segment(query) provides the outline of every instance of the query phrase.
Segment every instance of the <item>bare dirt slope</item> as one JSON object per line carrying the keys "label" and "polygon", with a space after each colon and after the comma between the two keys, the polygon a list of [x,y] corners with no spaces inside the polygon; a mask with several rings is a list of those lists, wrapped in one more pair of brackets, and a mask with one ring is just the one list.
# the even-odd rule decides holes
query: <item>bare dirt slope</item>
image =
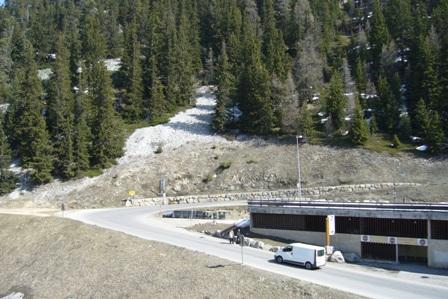
{"label": "bare dirt slope", "polygon": [[[215,100],[210,87],[198,88],[196,107],[176,115],[167,124],[138,130],[127,139],[124,156],[118,160],[118,164],[95,178],[86,178],[63,183],[55,182],[35,189],[31,192],[19,189],[11,194],[0,199],[0,206],[54,206],[64,201],[72,207],[99,207],[120,205],[122,199],[127,198],[129,190],[135,190],[138,197],[153,197],[158,195],[160,179],[166,179],[167,195],[179,195],[239,191],[295,188],[297,178],[295,138],[271,139],[265,140],[261,138],[238,135],[231,141],[213,133],[210,128]],[[397,190],[397,195],[391,191],[365,194],[339,194],[327,196],[333,199],[356,199],[424,201],[447,201],[444,195],[448,193],[448,160],[419,158],[409,154],[393,156],[355,148],[342,148],[305,144],[300,146],[303,185],[306,187],[350,184],[407,182],[420,183],[420,187]],[[163,151],[158,154],[154,153],[159,146]]]}
{"label": "bare dirt slope", "polygon": [[116,232],[110,231],[68,220],[51,217],[43,218],[27,216],[0,215],[0,297],[15,292],[25,293],[25,298],[277,298],[356,298],[349,294],[241,266],[210,256],[159,243],[147,241]]}

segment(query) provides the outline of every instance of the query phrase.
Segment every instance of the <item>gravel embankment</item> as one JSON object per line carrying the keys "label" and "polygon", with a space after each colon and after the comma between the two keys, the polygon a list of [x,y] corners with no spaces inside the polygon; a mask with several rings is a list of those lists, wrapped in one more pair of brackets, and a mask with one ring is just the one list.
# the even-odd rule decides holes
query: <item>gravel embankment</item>
{"label": "gravel embankment", "polygon": [[68,220],[51,217],[41,218],[28,216],[0,215],[0,298],[15,292],[25,293],[25,298],[337,298],[358,298],[350,294],[256,270],[210,256],[155,242],[146,241],[138,238]]}

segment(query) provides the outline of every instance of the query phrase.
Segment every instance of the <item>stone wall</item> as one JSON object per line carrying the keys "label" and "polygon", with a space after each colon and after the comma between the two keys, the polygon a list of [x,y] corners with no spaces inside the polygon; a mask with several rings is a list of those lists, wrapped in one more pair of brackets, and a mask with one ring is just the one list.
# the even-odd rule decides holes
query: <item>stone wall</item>
{"label": "stone wall", "polygon": [[[151,198],[133,199],[132,202],[124,200],[127,206],[146,206],[164,204],[177,204],[200,203],[207,202],[230,201],[241,201],[261,199],[269,200],[298,198],[298,194],[297,189],[284,189],[286,190],[264,191],[256,191],[236,193],[207,194],[199,195],[193,195],[169,197],[157,197]],[[374,192],[393,189],[395,184],[395,188],[402,187],[408,187],[417,186],[420,184],[410,183],[381,183],[377,184],[342,185],[338,186],[330,186],[307,188],[302,188],[302,197],[308,197],[319,198],[320,196],[324,196],[329,193],[359,193]]]}

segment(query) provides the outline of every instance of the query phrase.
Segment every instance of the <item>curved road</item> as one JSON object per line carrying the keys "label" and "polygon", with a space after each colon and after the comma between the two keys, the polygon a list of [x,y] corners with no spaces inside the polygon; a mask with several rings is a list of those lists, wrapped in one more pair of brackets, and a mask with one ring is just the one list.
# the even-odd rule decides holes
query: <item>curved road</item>
{"label": "curved road", "polygon": [[[279,265],[273,262],[273,254],[259,249],[244,247],[244,265],[303,280],[363,296],[374,298],[404,298],[408,299],[417,298],[448,298],[448,284],[444,285],[431,283],[431,281],[397,277],[396,273],[367,270],[362,267],[351,267],[347,265],[328,264],[320,270],[309,271],[299,267],[283,265]],[[151,207],[107,209],[95,210],[75,211],[67,213],[66,217],[86,223],[136,236],[144,239],[158,241],[220,257],[236,263],[241,263],[241,248],[219,239],[173,227],[160,221],[155,215],[162,211],[195,207],[204,207],[230,205],[237,205],[236,201],[231,203],[212,203],[197,205],[156,206]],[[242,202],[238,204],[246,204]]]}

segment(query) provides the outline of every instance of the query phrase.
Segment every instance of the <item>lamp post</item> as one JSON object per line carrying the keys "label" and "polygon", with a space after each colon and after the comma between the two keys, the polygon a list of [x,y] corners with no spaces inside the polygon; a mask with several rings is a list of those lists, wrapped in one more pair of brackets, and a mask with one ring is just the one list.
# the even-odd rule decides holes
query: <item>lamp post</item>
{"label": "lamp post", "polygon": [[301,178],[300,161],[299,144],[299,137],[300,136],[296,135],[296,142],[297,160],[297,173],[298,177],[297,184],[297,188],[299,201],[301,201]]}

